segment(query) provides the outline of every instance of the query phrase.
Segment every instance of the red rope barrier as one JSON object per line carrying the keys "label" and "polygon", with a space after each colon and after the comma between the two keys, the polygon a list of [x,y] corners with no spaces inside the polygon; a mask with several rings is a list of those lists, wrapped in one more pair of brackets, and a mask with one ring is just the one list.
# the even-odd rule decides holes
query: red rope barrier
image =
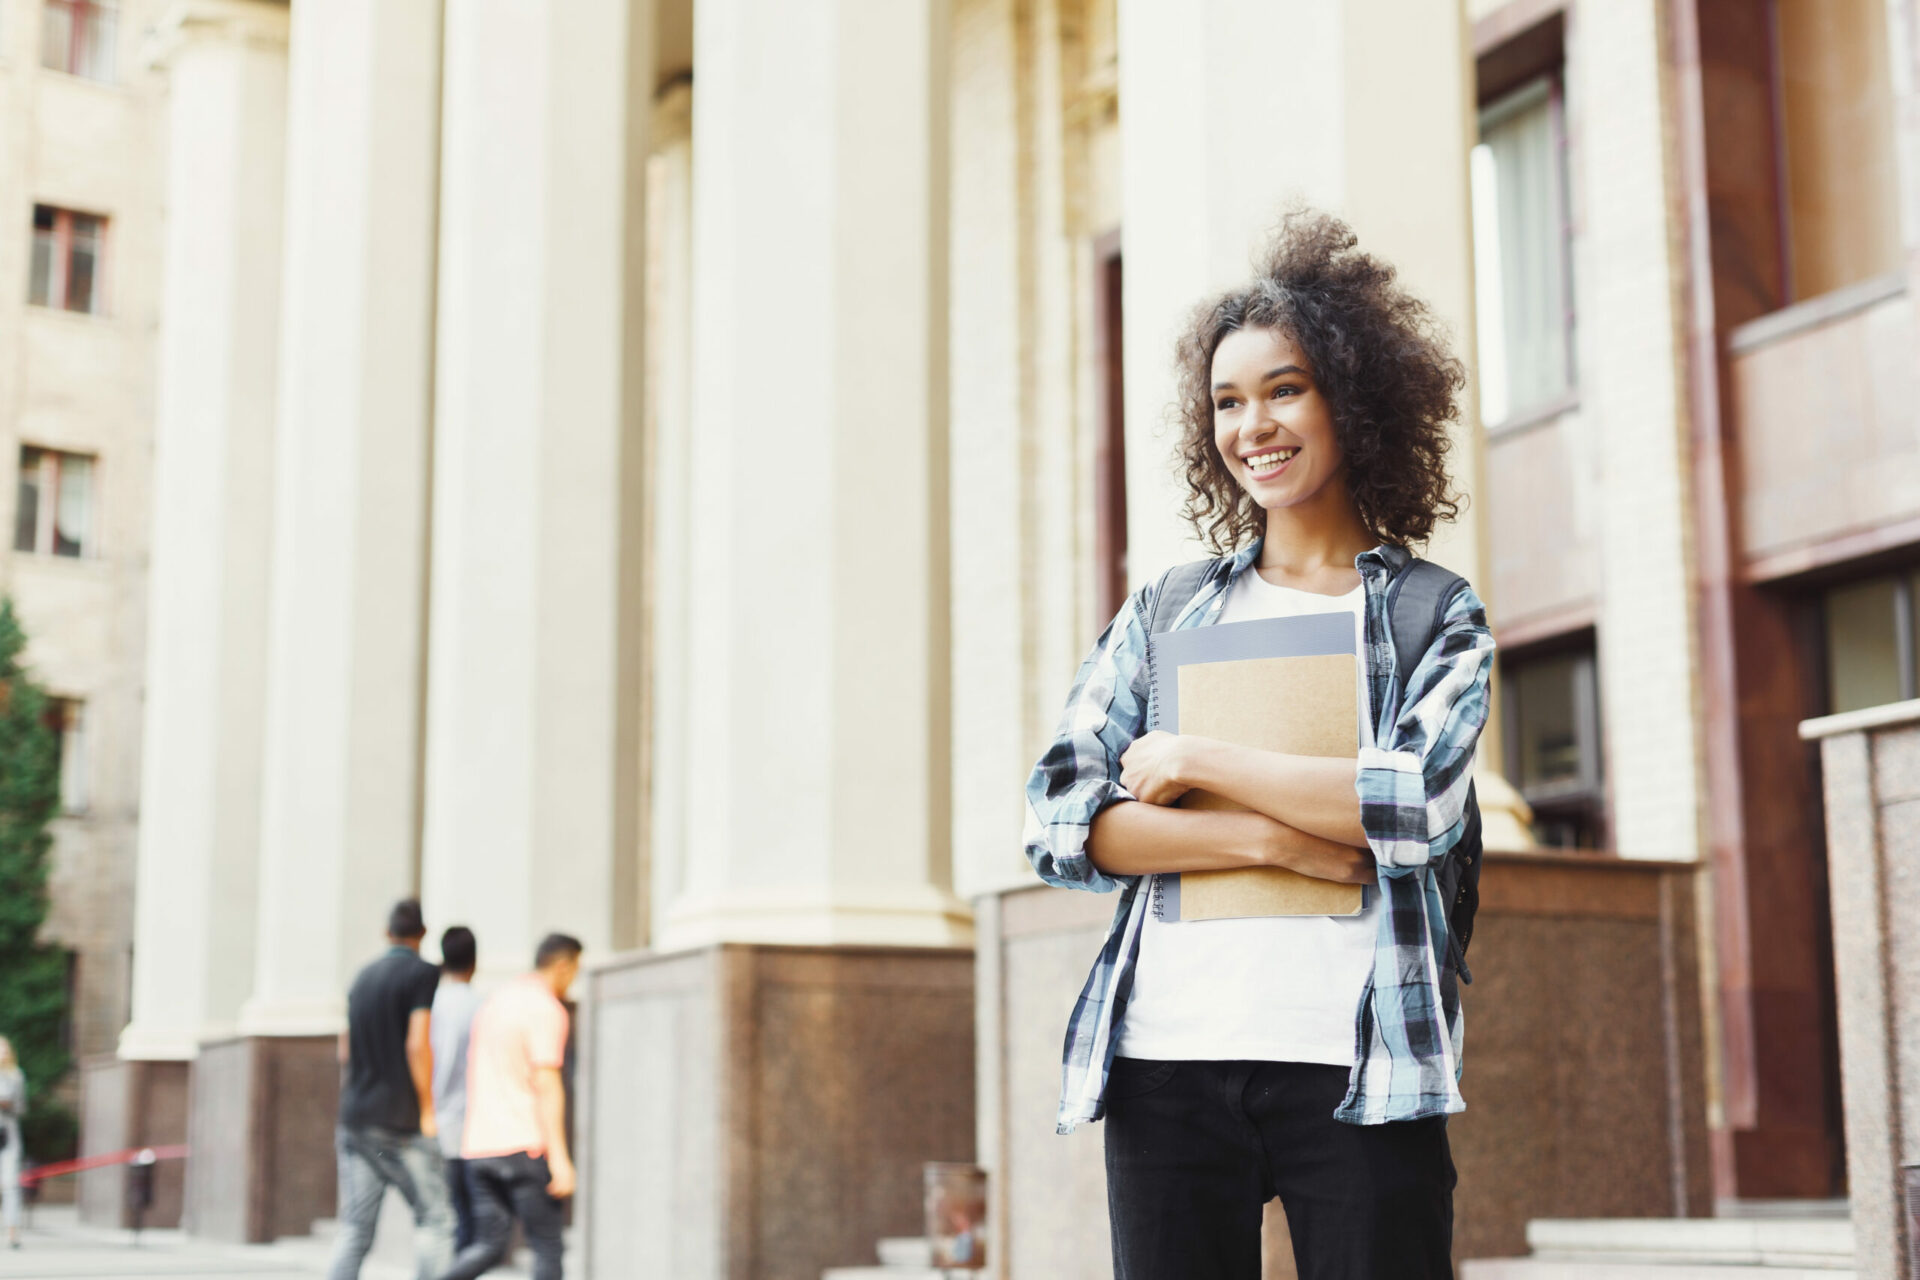
{"label": "red rope barrier", "polygon": [[129,1149],[108,1154],[91,1156],[39,1166],[21,1173],[20,1180],[23,1186],[36,1184],[47,1179],[105,1167],[132,1163],[149,1151],[154,1160],[181,1159],[190,1153],[186,1145],[172,1145]]}

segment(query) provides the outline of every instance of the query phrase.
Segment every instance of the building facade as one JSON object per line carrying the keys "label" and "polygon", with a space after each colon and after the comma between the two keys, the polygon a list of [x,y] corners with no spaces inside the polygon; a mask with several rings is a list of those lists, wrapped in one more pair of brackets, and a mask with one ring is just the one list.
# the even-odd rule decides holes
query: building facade
{"label": "building facade", "polygon": [[1712,872],[1701,923],[1714,957],[1705,1002],[1715,1058],[1709,1073],[1717,1193],[1728,1200],[1844,1196],[1846,1180],[1819,763],[1795,731],[1801,720],[1912,696],[1904,568],[1912,556],[1910,402],[1915,361],[1908,290],[1917,168],[1909,107],[1917,47],[1911,5],[1778,1],[1768,4],[1474,5],[1482,145],[1476,153],[1481,368],[1487,391],[1490,540],[1508,734],[1504,762],[1554,840],[1598,844],[1622,855],[1698,860]]}
{"label": "building facade", "polygon": [[[88,1081],[91,1150],[177,1133],[195,1148],[181,1196],[194,1231],[253,1239],[300,1233],[330,1210],[332,1052],[346,990],[394,897],[420,892],[431,923],[476,929],[483,982],[521,968],[541,932],[565,927],[605,959],[582,990],[583,1230],[601,1272],[637,1240],[667,1241],[681,1274],[784,1275],[848,1256],[917,1203],[917,1160],[979,1158],[1011,1185],[1024,1112],[1073,991],[1016,982],[1004,965],[1085,966],[1020,857],[1021,787],[1082,652],[1130,588],[1193,551],[1179,525],[1165,429],[1173,333],[1195,300],[1244,276],[1255,244],[1290,199],[1334,208],[1433,305],[1477,373],[1456,457],[1470,507],[1430,552],[1480,586],[1502,646],[1499,707],[1480,760],[1492,849],[1544,848],[1500,871],[1516,938],[1647,941],[1650,1168],[1631,1200],[1564,1178],[1560,1210],[1705,1213],[1713,1202],[1843,1195],[1844,1155],[1818,771],[1798,721],[1914,694],[1912,547],[1920,545],[1909,274],[1920,240],[1915,0],[1346,0],[884,0],[837,6],[766,0],[185,0],[156,7],[143,46],[157,97],[122,206],[53,175],[16,189],[51,263],[16,295],[67,299],[86,236],[150,235],[145,292],[114,292],[147,299],[146,348],[129,329],[124,430],[153,443],[152,489],[116,490],[98,559],[151,533],[151,572],[129,551],[118,686],[134,720],[146,673],[130,1025]],[[0,380],[22,453],[21,501],[91,473],[104,494],[119,438],[70,436],[32,390],[78,322],[34,301],[9,313],[26,358]],[[63,537],[58,504],[7,568],[55,691],[98,696],[56,660]],[[0,19],[9,94],[94,92],[27,69],[19,2]],[[1545,1029],[1507,1025],[1514,1080],[1545,1069]],[[1501,1121],[1487,1131],[1546,1165],[1545,1127]],[[792,1190],[807,1172],[835,1230],[809,1235]],[[1059,1212],[1101,1203],[1066,1155]],[[818,1109],[793,1110],[794,1080],[844,1082]],[[1608,1045],[1559,1046],[1614,1071]]]}
{"label": "building facade", "polygon": [[139,0],[9,0],[0,12],[0,222],[11,230],[0,239],[0,450],[15,478],[0,489],[9,537],[0,553],[0,590],[13,598],[30,639],[27,659],[53,698],[53,727],[61,738],[62,807],[53,827],[50,914],[43,937],[70,955],[70,1050],[75,1057],[113,1052],[131,1007],[132,909],[138,805],[158,309],[163,258],[160,162],[162,83],[144,61],[143,41],[158,9]]}

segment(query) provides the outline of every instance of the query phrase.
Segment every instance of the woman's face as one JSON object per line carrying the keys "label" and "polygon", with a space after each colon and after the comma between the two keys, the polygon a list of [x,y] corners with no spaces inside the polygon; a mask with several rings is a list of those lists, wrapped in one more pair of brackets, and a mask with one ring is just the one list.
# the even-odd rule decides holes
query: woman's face
{"label": "woman's face", "polygon": [[15,1063],[14,1055],[10,1042],[4,1036],[0,1036],[0,1067],[12,1067]]}
{"label": "woman's face", "polygon": [[1270,328],[1242,328],[1227,335],[1216,349],[1212,363],[1212,395],[1215,444],[1228,470],[1261,508],[1269,511],[1299,506],[1317,497],[1344,496],[1344,483],[1331,490],[1327,487],[1344,474],[1345,461],[1328,403],[1317,387],[1304,354],[1285,332]]}

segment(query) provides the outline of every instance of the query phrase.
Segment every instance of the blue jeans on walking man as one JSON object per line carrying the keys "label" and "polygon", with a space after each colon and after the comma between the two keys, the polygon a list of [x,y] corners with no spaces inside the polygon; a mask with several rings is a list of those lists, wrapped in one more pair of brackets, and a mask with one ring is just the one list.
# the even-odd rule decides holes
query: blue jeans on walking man
{"label": "blue jeans on walking man", "polygon": [[420,1280],[436,1280],[452,1261],[454,1224],[442,1154],[436,1141],[416,1133],[405,1133],[371,1126],[337,1127],[336,1144],[339,1172],[338,1241],[327,1280],[358,1280],[361,1263],[371,1248],[387,1187],[398,1188],[414,1215],[416,1272]]}

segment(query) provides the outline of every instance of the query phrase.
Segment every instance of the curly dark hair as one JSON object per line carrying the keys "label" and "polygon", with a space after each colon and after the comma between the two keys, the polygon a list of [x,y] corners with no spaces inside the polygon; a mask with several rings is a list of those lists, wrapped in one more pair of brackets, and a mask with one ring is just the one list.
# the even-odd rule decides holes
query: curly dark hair
{"label": "curly dark hair", "polygon": [[1251,282],[1199,306],[1178,343],[1180,458],[1189,492],[1183,513],[1201,539],[1223,555],[1264,534],[1265,513],[1233,477],[1215,446],[1211,384],[1213,355],[1227,334],[1245,327],[1281,328],[1304,353],[1319,391],[1327,398],[1348,468],[1347,486],[1368,531],[1383,542],[1406,547],[1426,542],[1438,521],[1455,519],[1464,499],[1453,489],[1445,466],[1466,372],[1428,306],[1399,287],[1393,266],[1357,249],[1357,238],[1346,222],[1324,213],[1298,207],[1286,213]]}

